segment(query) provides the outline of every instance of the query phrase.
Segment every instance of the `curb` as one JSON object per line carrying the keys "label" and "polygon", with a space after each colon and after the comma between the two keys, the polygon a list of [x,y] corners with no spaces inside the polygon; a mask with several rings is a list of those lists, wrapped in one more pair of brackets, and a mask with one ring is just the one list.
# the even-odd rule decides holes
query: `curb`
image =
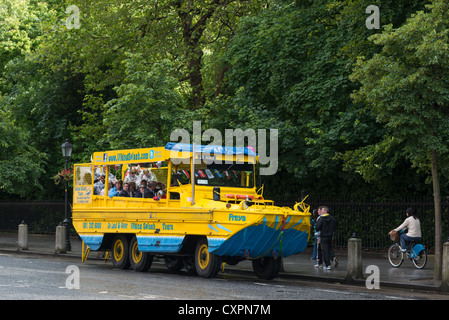
{"label": "curb", "polygon": [[[336,283],[344,285],[354,285],[364,287],[366,286],[366,279],[357,279],[334,277],[325,277],[304,275],[293,273],[280,272],[277,278],[296,280],[314,281],[319,282],[332,283]],[[436,286],[402,283],[387,281],[382,281],[380,285],[383,287],[411,290],[425,291],[429,293],[429,291],[447,295],[449,295],[449,290],[440,283],[440,284]],[[0,253],[5,253],[23,255],[38,255],[56,258],[67,258],[81,260],[81,254],[66,253],[62,253],[38,251],[15,249],[10,249],[0,248]],[[226,274],[237,274],[256,277],[252,270],[240,269],[234,266],[230,267],[228,266],[223,273]],[[104,259],[94,257],[90,257],[89,260],[104,261]],[[156,262],[157,264],[164,265],[164,262]]]}

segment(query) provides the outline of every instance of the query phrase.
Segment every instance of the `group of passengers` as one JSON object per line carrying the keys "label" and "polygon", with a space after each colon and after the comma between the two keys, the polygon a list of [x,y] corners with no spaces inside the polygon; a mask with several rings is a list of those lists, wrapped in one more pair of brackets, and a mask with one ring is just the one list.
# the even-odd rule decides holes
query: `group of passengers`
{"label": "group of passengers", "polygon": [[[137,169],[133,168],[127,172],[124,180],[115,180],[115,177],[111,173],[109,178],[108,195],[110,197],[127,197],[150,198],[157,200],[166,198],[166,184],[152,180],[156,179],[153,173],[147,169],[142,170],[142,172],[139,176]],[[98,177],[94,182],[94,195],[105,195],[105,176],[103,172]]]}

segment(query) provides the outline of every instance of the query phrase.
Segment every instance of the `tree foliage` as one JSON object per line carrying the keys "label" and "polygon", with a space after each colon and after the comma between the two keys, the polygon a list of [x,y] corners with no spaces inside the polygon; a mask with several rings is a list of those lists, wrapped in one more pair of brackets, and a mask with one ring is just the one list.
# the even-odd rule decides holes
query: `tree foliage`
{"label": "tree foliage", "polygon": [[[398,28],[388,25],[383,33],[372,37],[374,43],[381,46],[382,50],[367,61],[359,60],[352,76],[353,79],[359,81],[363,86],[353,95],[356,100],[367,102],[368,107],[377,114],[377,121],[385,125],[386,129],[382,145],[387,147],[400,146],[395,150],[409,159],[414,166],[421,169],[432,177],[433,191],[435,207],[435,246],[436,256],[435,279],[441,280],[441,259],[442,247],[440,179],[439,168],[440,164],[439,159],[443,157],[447,158],[449,150],[449,88],[448,84],[449,68],[449,4],[445,1],[435,0],[423,11],[419,11]],[[377,147],[371,149],[375,155],[383,149]],[[361,161],[371,162],[376,156]]]}
{"label": "tree foliage", "polygon": [[[151,2],[141,0],[55,1],[22,0],[13,2],[0,0],[0,109],[6,114],[4,124],[15,123],[15,129],[4,125],[5,136],[21,133],[25,146],[8,152],[28,152],[37,161],[26,165],[35,168],[36,184],[44,187],[40,197],[52,197],[59,193],[50,178],[64,166],[59,147],[67,137],[74,143],[73,161],[87,162],[94,151],[116,148],[128,148],[166,144],[174,128],[191,129],[193,120],[201,120],[203,129],[279,129],[279,166],[277,175],[264,177],[267,196],[296,199],[303,188],[313,194],[346,194],[362,197],[369,195],[382,197],[386,194],[398,197],[433,192],[424,184],[427,167],[416,165],[428,160],[428,154],[408,151],[406,147],[406,127],[400,127],[404,135],[392,134],[391,127],[386,126],[378,109],[367,107],[365,97],[355,100],[350,97],[363,86],[370,95],[376,94],[376,88],[365,86],[352,71],[367,68],[367,60],[382,56],[383,47],[370,41],[368,37],[378,34],[386,37],[402,26],[411,15],[424,8],[425,2],[404,0],[276,0],[206,0],[159,0]],[[394,65],[397,75],[406,75],[408,67],[419,76],[419,58],[430,61],[444,43],[428,29],[419,32],[431,32],[427,40],[435,42],[434,50],[422,48],[412,57],[405,54],[406,66]],[[367,5],[379,5],[382,28],[391,23],[385,30],[366,29]],[[430,87],[425,95],[444,96],[445,85],[433,86],[434,78],[427,74],[427,81],[420,77],[415,85]],[[67,29],[69,4],[79,7],[80,28]],[[447,27],[441,23],[436,30],[438,37]],[[392,75],[388,85],[399,86]],[[20,196],[36,197],[35,193],[28,191]],[[387,72],[389,65],[371,72]],[[440,171],[445,176],[449,170],[441,164]],[[446,157],[446,152],[440,152],[440,162]],[[417,34],[411,43],[418,41]]]}

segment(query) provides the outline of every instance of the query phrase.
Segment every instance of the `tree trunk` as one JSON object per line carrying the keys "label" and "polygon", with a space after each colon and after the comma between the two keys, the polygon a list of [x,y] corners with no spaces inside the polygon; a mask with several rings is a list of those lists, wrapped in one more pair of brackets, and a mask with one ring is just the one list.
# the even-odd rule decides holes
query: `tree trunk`
{"label": "tree trunk", "polygon": [[176,9],[178,15],[181,21],[184,45],[186,49],[187,69],[188,74],[187,78],[190,82],[192,90],[192,102],[194,110],[204,104],[205,102],[202,73],[201,74],[203,51],[201,41],[200,41],[206,28],[207,23],[219,6],[227,5],[229,1],[215,0],[211,1],[200,13],[197,12],[190,2],[189,3],[178,0],[173,3]]}
{"label": "tree trunk", "polygon": [[197,48],[191,48],[192,52],[193,53],[187,54],[188,58],[188,67],[189,77],[190,84],[192,88],[192,100],[193,110],[203,105],[205,102],[202,73],[201,74],[203,51]]}
{"label": "tree trunk", "polygon": [[436,150],[432,150],[431,153],[432,178],[433,184],[434,204],[435,214],[435,255],[434,276],[434,280],[437,281],[441,280],[442,276],[442,225],[441,202],[440,189],[438,171],[438,167],[437,163],[438,159],[437,155]]}

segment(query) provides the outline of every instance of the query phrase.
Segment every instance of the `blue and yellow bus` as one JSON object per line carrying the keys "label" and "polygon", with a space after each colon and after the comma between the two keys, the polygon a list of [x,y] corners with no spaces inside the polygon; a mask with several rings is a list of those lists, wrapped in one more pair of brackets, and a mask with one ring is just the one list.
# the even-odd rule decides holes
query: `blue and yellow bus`
{"label": "blue and yellow bus", "polygon": [[[246,259],[252,260],[253,269],[259,278],[272,279],[279,273],[282,258],[302,252],[306,248],[310,231],[310,207],[302,201],[292,208],[275,206],[273,201],[263,198],[263,187],[257,190],[255,172],[258,156],[250,149],[244,148],[169,143],[164,147],[94,152],[91,163],[76,164],[74,168],[73,225],[83,241],[83,262],[89,250],[109,252],[115,268],[131,268],[137,271],[148,271],[155,256],[162,256],[171,272],[183,269],[207,278],[216,276],[222,263],[235,264]],[[137,196],[109,196],[108,188],[114,180],[129,180],[143,178],[143,171],[146,175],[147,184],[160,186],[159,194],[149,198],[141,194]]]}

